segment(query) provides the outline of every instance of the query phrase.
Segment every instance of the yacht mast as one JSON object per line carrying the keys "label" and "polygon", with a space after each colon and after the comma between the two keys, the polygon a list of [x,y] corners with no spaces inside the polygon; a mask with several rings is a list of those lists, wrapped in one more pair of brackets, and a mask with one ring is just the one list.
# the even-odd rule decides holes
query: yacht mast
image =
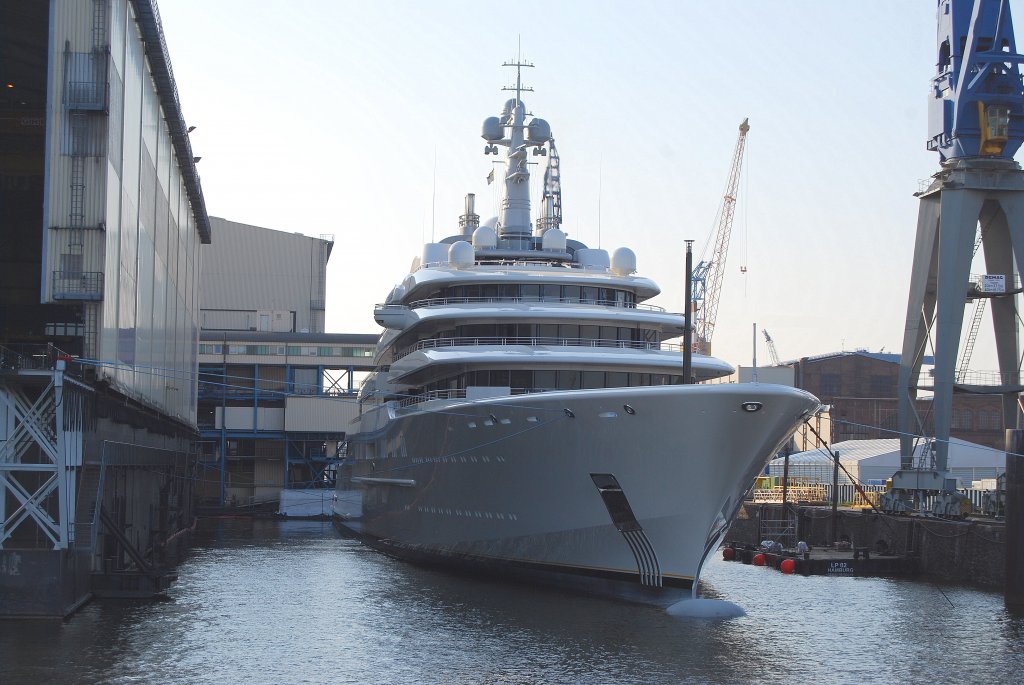
{"label": "yacht mast", "polygon": [[485,154],[497,154],[497,145],[507,146],[505,182],[505,193],[499,216],[499,238],[508,243],[508,247],[521,247],[521,243],[529,240],[532,231],[528,160],[529,148],[534,147],[534,155],[547,155],[544,146],[550,139],[550,127],[545,120],[533,117],[528,124],[527,117],[531,117],[522,99],[522,92],[533,92],[532,88],[522,84],[522,68],[535,66],[518,58],[501,65],[516,68],[516,85],[503,87],[502,91],[512,91],[516,96],[506,102],[500,117],[490,117],[484,121],[482,136],[489,143],[485,148]]}

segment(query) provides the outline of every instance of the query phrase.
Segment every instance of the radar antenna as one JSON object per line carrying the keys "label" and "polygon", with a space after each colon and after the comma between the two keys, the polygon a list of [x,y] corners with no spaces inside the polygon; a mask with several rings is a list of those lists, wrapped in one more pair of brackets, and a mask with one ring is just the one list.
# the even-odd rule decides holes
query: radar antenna
{"label": "radar antenna", "polygon": [[504,91],[514,91],[516,94],[516,101],[521,103],[521,92],[533,92],[533,88],[528,86],[522,86],[521,69],[524,67],[532,68],[536,65],[532,63],[524,62],[518,56],[515,61],[507,61],[502,64],[503,67],[514,67],[517,69],[516,78],[516,82],[514,86],[506,86],[501,89]]}
{"label": "radar antenna", "polygon": [[528,243],[532,227],[530,205],[528,153],[532,147],[533,155],[547,155],[545,146],[551,139],[550,126],[545,120],[534,117],[527,112],[521,96],[524,91],[532,92],[532,88],[522,85],[522,68],[535,66],[518,58],[502,65],[517,68],[515,86],[502,87],[502,91],[515,91],[515,98],[506,102],[500,116],[485,119],[481,136],[488,142],[484,149],[485,154],[498,154],[498,147],[507,147],[504,182],[504,193],[498,222],[499,240],[504,241],[503,246],[518,249]]}

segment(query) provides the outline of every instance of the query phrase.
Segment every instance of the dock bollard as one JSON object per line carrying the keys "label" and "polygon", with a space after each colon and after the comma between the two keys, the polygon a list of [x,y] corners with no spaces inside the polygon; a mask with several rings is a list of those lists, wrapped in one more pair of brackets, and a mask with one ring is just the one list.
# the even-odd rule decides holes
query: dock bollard
{"label": "dock bollard", "polygon": [[1005,513],[1006,559],[1004,601],[1006,608],[1018,612],[1024,612],[1024,585],[1019,580],[1024,577],[1024,501],[1024,430],[1006,430],[1006,494]]}

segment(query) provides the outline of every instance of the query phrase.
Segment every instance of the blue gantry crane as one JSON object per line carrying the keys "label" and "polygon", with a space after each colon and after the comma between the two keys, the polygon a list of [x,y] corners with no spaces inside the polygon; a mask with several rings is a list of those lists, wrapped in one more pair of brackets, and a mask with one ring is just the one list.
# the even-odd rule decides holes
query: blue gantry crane
{"label": "blue gantry crane", "polygon": [[[918,193],[920,204],[899,380],[899,422],[901,441],[901,470],[894,475],[891,492],[884,498],[884,508],[897,511],[921,510],[924,502],[932,502],[931,514],[962,515],[965,505],[947,471],[953,391],[1002,394],[1004,427],[1017,427],[1017,397],[1021,390],[1018,324],[1015,308],[1019,265],[1024,262],[1024,172],[1013,157],[1024,141],[1024,88],[1019,67],[1024,58],[1017,52],[1008,0],[937,0],[937,71],[930,88],[928,149],[939,152],[940,168],[925,191]],[[977,297],[989,298],[999,370],[996,383],[982,386],[958,382],[956,364],[966,302]],[[976,284],[969,281],[979,223],[986,229],[980,234],[986,273]],[[916,400],[920,391],[932,391],[933,433],[921,444],[927,434],[925,417],[918,415]],[[930,378],[921,376],[921,366],[930,344],[934,349],[934,368]]]}

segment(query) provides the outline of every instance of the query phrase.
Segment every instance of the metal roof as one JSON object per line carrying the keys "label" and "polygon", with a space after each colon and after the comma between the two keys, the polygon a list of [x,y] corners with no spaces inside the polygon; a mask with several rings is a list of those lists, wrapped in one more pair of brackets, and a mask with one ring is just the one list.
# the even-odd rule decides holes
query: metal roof
{"label": "metal roof", "polygon": [[200,333],[200,341],[218,342],[241,342],[290,343],[320,343],[364,345],[374,346],[380,338],[379,334],[349,334],[247,331],[225,331],[203,330]]}
{"label": "metal roof", "polygon": [[[870,358],[885,362],[900,364],[901,360],[901,355],[896,353],[870,352],[866,350],[848,351],[834,352],[802,357],[798,359],[791,359],[780,363],[779,366],[789,366],[798,362],[817,361],[856,355]],[[934,357],[927,356],[922,359],[922,363],[926,365],[934,365]]]}
{"label": "metal roof", "polygon": [[[883,439],[850,440],[834,443],[832,449],[839,452],[841,462],[847,464],[872,459],[878,459],[900,465],[900,446],[898,438],[881,438]],[[998,465],[1005,461],[1005,452],[957,438],[951,438],[949,442],[950,448],[950,465],[960,467]],[[823,447],[789,455],[790,464],[831,464],[833,459]],[[927,442],[919,442],[915,447],[915,454],[919,457]],[[779,457],[770,462],[772,466],[781,466],[785,458]]]}
{"label": "metal roof", "polygon": [[168,51],[163,32],[156,0],[131,0],[143,38],[145,50],[181,173],[201,240],[205,244],[211,243],[212,232],[184,118],[181,109]]}

